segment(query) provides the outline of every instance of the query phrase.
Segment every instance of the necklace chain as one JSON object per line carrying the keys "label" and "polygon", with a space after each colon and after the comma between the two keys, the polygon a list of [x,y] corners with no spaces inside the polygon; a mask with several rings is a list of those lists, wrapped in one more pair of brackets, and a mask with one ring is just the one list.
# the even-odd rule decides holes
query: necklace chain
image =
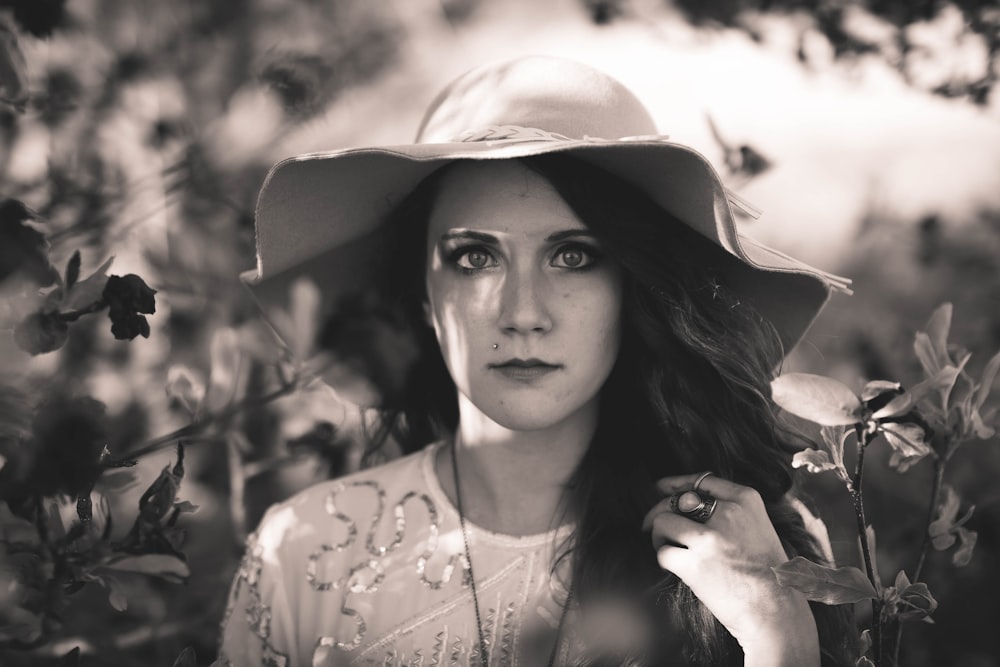
{"label": "necklace chain", "polygon": [[[451,448],[451,454],[456,500],[456,506],[459,516],[465,552],[465,558],[468,569],[468,574],[473,600],[479,638],[480,660],[482,667],[488,667],[487,643],[482,624],[477,590],[463,508],[457,463],[457,445],[453,442]],[[547,665],[553,667],[560,642],[561,635],[567,611],[573,591],[571,586],[561,612],[556,631],[555,641],[551,651]]]}

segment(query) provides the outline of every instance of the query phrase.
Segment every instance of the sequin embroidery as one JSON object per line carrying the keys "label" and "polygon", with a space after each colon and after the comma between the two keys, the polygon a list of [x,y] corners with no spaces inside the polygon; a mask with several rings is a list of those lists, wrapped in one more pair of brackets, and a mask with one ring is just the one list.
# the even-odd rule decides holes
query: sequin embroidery
{"label": "sequin embroidery", "polygon": [[[439,549],[440,517],[435,504],[427,494],[411,491],[406,493],[393,505],[394,534],[388,545],[379,545],[375,543],[386,505],[386,492],[377,482],[368,480],[335,484],[325,499],[324,508],[331,517],[347,526],[347,537],[335,545],[323,543],[307,557],[306,580],[317,593],[342,590],[344,595],[341,612],[355,621],[355,636],[348,642],[325,636],[321,638],[316,650],[330,646],[342,650],[352,650],[362,644],[366,630],[365,621],[358,611],[347,606],[347,594],[371,594],[377,592],[385,576],[385,558],[399,548],[405,539],[407,526],[406,509],[409,501],[418,501],[426,510],[428,517],[426,546],[416,561],[415,567],[422,583],[435,590],[449,583],[458,564],[464,564],[464,558],[458,553],[452,554],[445,563],[439,579],[428,578],[427,563]],[[320,579],[321,563],[326,556],[343,551],[354,542],[357,536],[356,522],[338,508],[338,496],[352,488],[372,489],[376,497],[376,508],[365,533],[365,547],[370,556],[348,568],[347,573],[335,580]],[[365,584],[362,576],[368,570],[375,575]]]}
{"label": "sequin embroidery", "polygon": [[287,667],[289,661],[287,655],[275,649],[270,643],[271,625],[271,607],[263,603],[259,587],[263,564],[262,560],[263,548],[259,541],[259,534],[255,532],[249,536],[246,550],[234,579],[221,627],[223,633],[234,610],[242,588],[245,584],[248,598],[245,608],[245,619],[252,633],[261,640],[261,652],[265,667]]}

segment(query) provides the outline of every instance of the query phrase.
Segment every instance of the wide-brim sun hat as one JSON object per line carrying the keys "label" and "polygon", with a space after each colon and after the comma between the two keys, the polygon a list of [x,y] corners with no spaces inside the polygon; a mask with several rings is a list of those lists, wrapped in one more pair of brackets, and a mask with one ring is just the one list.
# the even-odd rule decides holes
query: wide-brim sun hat
{"label": "wide-brim sun hat", "polygon": [[[749,302],[775,326],[786,353],[798,342],[835,290],[849,292],[849,280],[810,266],[739,232],[733,206],[753,215],[754,210],[726,189],[714,167],[698,152],[659,133],[649,112],[632,92],[614,78],[578,62],[557,58],[531,56],[473,69],[452,82],[431,103],[413,144],[343,149],[295,156],[277,163],[269,172],[260,192],[256,212],[257,267],[241,276],[266,313],[287,303],[291,285],[305,277],[320,287],[323,314],[329,312],[341,297],[361,291],[374,280],[375,261],[385,250],[388,215],[431,173],[455,160],[506,160],[552,153],[567,154],[595,165],[635,186],[680,222],[686,224],[718,248],[718,271],[738,298]],[[664,224],[675,224],[665,215]]]}

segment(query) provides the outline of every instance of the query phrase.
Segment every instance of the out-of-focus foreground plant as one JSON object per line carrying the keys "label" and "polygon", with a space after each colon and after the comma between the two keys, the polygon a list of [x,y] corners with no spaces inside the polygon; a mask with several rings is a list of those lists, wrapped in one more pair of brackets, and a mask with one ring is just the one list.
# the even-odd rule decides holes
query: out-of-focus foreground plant
{"label": "out-of-focus foreground plant", "polygon": [[[963,443],[994,438],[996,409],[985,407],[1000,367],[1000,351],[987,362],[978,380],[965,371],[972,353],[948,342],[952,316],[951,303],[937,308],[924,329],[916,334],[913,348],[923,370],[923,380],[908,389],[898,382],[875,380],[866,383],[860,393],[832,378],[804,373],[785,373],[771,382],[774,401],[790,413],[820,425],[822,446],[795,453],[792,466],[814,473],[832,472],[844,483],[853,503],[865,572],[854,567],[828,568],[797,557],[774,570],[780,582],[804,592],[809,599],[829,604],[844,604],[872,600],[872,627],[862,635],[864,653],[857,667],[896,665],[904,621],[929,621],[938,604],[921,577],[930,548],[942,551],[954,548],[951,560],[957,568],[969,564],[978,534],[964,527],[975,508],[963,508],[956,490],[945,482],[946,466]],[[875,531],[866,519],[863,482],[866,450],[877,441],[885,441],[892,450],[890,466],[903,474],[919,461],[930,458],[934,471],[919,551],[912,571],[901,570],[890,586],[880,582],[874,562]]]}
{"label": "out-of-focus foreground plant", "polygon": [[[185,441],[225,443],[230,463],[230,509],[236,528],[234,543],[241,543],[246,533],[243,488],[248,479],[278,468],[304,452],[325,461],[331,470],[339,469],[344,443],[333,425],[321,421],[310,432],[288,442],[288,455],[252,462],[244,458],[253,449],[237,416],[314,384],[317,376],[303,359],[311,355],[317,328],[318,289],[300,284],[291,295],[289,311],[272,313],[291,345],[260,339],[266,328],[219,329],[212,343],[209,377],[182,365],[174,365],[167,374],[166,393],[190,419],[188,424],[170,433],[129,446],[124,458],[109,450],[110,424],[104,403],[61,386],[48,386],[37,400],[19,387],[16,376],[0,376],[0,648],[31,649],[44,645],[59,628],[70,597],[93,583],[107,588],[109,605],[120,612],[128,606],[123,574],[143,574],[179,584],[191,576],[183,547],[186,531],[177,519],[199,507],[177,497],[184,474]],[[114,338],[125,341],[151,335],[145,315],[155,313],[155,293],[138,275],[106,275],[111,259],[81,281],[79,252],[74,253],[63,275],[50,266],[46,238],[28,223],[35,217],[19,200],[0,203],[0,233],[4,238],[0,260],[0,287],[5,291],[1,326],[26,354],[43,355],[63,348],[73,327],[82,317],[107,310]],[[176,447],[176,461],[166,467],[142,494],[130,530],[114,540],[112,502],[137,482],[131,469],[139,459],[169,447]],[[271,366],[277,381],[269,392],[239,392],[236,375],[249,362]],[[177,659],[182,664],[195,664],[190,650]],[[75,665],[81,652],[76,647],[65,657]]]}

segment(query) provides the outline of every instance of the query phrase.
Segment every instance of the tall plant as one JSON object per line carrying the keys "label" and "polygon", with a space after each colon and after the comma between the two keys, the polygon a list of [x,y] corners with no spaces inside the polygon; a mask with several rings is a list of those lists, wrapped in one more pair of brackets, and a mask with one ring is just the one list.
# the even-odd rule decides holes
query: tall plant
{"label": "tall plant", "polygon": [[[815,474],[832,472],[841,480],[852,501],[865,571],[855,567],[829,568],[796,558],[774,570],[780,582],[803,592],[809,599],[832,605],[871,601],[872,625],[862,633],[863,653],[856,667],[883,667],[897,664],[904,622],[929,621],[938,604],[922,577],[929,550],[953,550],[951,561],[957,568],[969,564],[978,534],[965,527],[975,508],[964,506],[956,490],[945,481],[947,467],[957,450],[968,441],[993,438],[997,408],[984,409],[1000,367],[1000,351],[989,360],[978,379],[965,370],[972,353],[948,342],[952,313],[951,303],[945,303],[934,312],[924,330],[915,335],[914,350],[923,370],[923,380],[908,389],[898,382],[877,380],[867,382],[859,394],[836,379],[807,373],[784,373],[772,382],[772,399],[786,411],[820,425],[821,441],[817,448],[796,452],[792,465]],[[864,481],[865,461],[868,448],[879,441],[891,447],[890,467],[903,474],[919,461],[930,459],[934,471],[923,529],[923,536],[912,570],[900,570],[891,585],[881,583],[874,564],[875,532],[865,515]]]}

